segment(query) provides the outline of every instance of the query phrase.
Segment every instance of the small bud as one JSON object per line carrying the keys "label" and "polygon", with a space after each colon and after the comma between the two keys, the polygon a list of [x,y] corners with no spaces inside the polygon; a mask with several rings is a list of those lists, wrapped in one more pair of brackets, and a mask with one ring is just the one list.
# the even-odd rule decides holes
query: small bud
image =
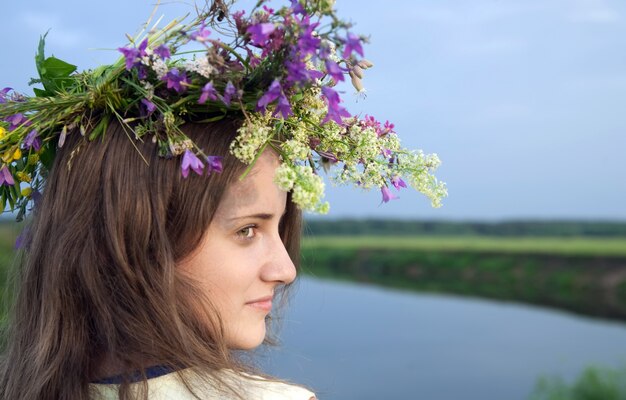
{"label": "small bud", "polygon": [[366,69],[370,68],[374,66],[374,64],[368,60],[364,59],[362,59],[356,64],[360,67],[364,69]]}
{"label": "small bud", "polygon": [[32,188],[30,187],[26,187],[21,190],[21,195],[25,197],[29,197],[32,193]]}
{"label": "small bud", "polygon": [[59,137],[58,143],[58,147],[60,148],[63,147],[64,144],[66,139],[67,133],[67,126],[64,126]]}
{"label": "small bud", "polygon": [[364,89],[364,87],[360,78],[358,78],[351,70],[349,74],[350,75],[352,84],[357,91],[358,92],[362,92]]}
{"label": "small bud", "polygon": [[364,75],[363,70],[360,66],[356,65],[350,71],[360,79],[363,79]]}

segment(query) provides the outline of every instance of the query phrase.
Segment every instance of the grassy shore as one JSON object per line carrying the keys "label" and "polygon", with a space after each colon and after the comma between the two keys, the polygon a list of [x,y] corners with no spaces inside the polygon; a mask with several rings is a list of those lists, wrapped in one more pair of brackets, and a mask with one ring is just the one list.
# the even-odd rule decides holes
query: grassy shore
{"label": "grassy shore", "polygon": [[440,236],[436,237],[418,236],[321,236],[317,237],[305,237],[302,244],[303,249],[311,250],[318,249],[373,249],[423,251],[451,252],[496,253],[537,254],[571,256],[583,256],[626,257],[626,238],[561,237],[544,237],[540,238],[530,237],[513,238],[507,237]]}
{"label": "grassy shore", "polygon": [[441,237],[386,237],[364,236],[358,237],[322,236],[304,239],[302,246],[303,271],[316,276],[371,283],[410,290],[457,294],[533,304],[567,310],[586,315],[622,320],[626,320],[626,239],[572,238],[549,238]]}

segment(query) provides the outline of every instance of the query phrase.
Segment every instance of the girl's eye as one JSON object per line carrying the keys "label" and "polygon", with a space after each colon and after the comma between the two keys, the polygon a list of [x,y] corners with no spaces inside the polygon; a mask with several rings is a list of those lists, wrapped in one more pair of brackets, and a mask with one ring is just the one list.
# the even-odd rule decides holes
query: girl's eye
{"label": "girl's eye", "polygon": [[242,239],[247,239],[245,240],[251,239],[256,235],[255,231],[256,227],[252,226],[248,226],[239,230],[237,233],[237,236]]}

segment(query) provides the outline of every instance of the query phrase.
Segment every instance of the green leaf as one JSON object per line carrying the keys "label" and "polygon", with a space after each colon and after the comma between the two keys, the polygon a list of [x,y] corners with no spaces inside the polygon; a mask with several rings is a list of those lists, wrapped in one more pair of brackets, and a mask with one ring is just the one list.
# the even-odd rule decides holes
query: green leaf
{"label": "green leaf", "polygon": [[45,59],[45,38],[46,38],[49,31],[44,34],[44,35],[40,37],[40,39],[38,47],[38,51],[35,57],[37,69],[40,75],[42,74],[41,67]]}
{"label": "green leaf", "polygon": [[47,170],[50,170],[52,166],[56,153],[56,148],[57,147],[52,144],[48,144],[50,145],[46,146],[45,150],[40,153],[40,160],[41,162]]}
{"label": "green leaf", "polygon": [[49,95],[50,94],[46,91],[42,89],[37,88],[33,88],[33,90],[36,96],[39,97],[45,97]]}
{"label": "green leaf", "polygon": [[55,78],[62,78],[69,77],[72,73],[76,71],[77,67],[74,65],[70,64],[55,57],[52,56],[45,59],[42,64],[46,72],[46,78],[54,79]]}
{"label": "green leaf", "polygon": [[6,191],[2,189],[2,193],[0,199],[0,213],[4,212],[5,206],[6,208],[7,198]]}
{"label": "green leaf", "polygon": [[30,84],[38,83],[42,83],[45,90],[39,89],[34,89],[35,93],[38,97],[51,96],[56,92],[70,86],[73,80],[69,79],[70,75],[76,71],[77,67],[53,56],[45,58],[45,42],[48,32],[39,38],[40,39],[37,53],[35,57],[37,70],[39,74],[40,79],[32,79]]}
{"label": "green leaf", "polygon": [[204,119],[200,121],[197,122],[201,123],[206,123],[218,121],[224,119],[226,115],[220,115],[216,116]]}
{"label": "green leaf", "polygon": [[[45,39],[49,31],[40,37],[39,45],[38,46],[38,50],[35,56],[36,67],[39,75],[40,79],[33,78],[30,83],[40,83],[44,84],[45,89],[44,77],[46,73],[44,65],[45,57]],[[41,97],[47,96],[53,94],[48,92],[45,90],[39,89],[35,89],[36,96]]]}
{"label": "green leaf", "polygon": [[108,125],[108,117],[104,116],[103,116],[91,133],[88,138],[91,141],[95,139],[97,137],[101,135],[102,135],[103,137],[106,132]]}
{"label": "green leaf", "polygon": [[15,206],[15,202],[13,197],[12,196],[10,192],[9,191],[7,198],[9,205],[10,209],[13,210],[14,210]]}

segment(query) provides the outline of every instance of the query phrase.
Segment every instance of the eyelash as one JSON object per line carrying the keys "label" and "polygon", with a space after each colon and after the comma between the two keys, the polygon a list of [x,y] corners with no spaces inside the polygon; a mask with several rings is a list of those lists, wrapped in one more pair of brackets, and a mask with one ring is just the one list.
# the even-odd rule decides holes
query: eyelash
{"label": "eyelash", "polygon": [[[258,227],[255,225],[251,225],[242,228],[236,232],[236,235],[239,240],[244,240],[246,241],[253,240],[256,236],[257,235],[255,231]],[[248,230],[252,232],[252,236],[246,235],[242,235],[242,232],[248,231]]]}

